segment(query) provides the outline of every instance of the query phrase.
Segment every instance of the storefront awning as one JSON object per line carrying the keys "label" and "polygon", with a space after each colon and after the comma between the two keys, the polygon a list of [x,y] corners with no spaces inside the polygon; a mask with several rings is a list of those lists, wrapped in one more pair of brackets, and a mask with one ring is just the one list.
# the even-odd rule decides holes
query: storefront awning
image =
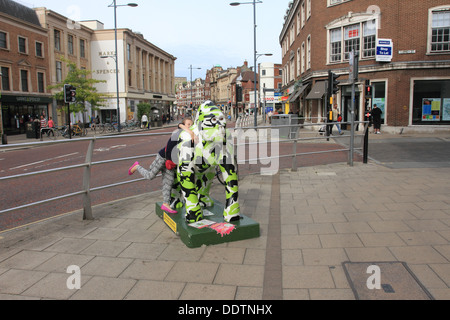
{"label": "storefront awning", "polygon": [[326,81],[320,81],[315,83],[312,89],[306,98],[308,100],[318,99],[322,99],[326,92]]}
{"label": "storefront awning", "polygon": [[305,84],[307,85],[303,85],[299,88],[290,96],[289,101],[290,102],[292,102],[298,99],[298,98],[309,86],[309,84]]}

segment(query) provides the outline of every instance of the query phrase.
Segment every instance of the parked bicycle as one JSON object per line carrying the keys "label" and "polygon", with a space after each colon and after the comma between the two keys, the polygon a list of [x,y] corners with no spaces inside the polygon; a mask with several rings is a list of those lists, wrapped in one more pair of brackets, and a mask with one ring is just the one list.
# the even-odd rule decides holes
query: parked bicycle
{"label": "parked bicycle", "polygon": [[83,137],[87,135],[87,130],[83,125],[83,127],[77,124],[74,124],[72,127],[72,135],[74,136],[78,136]]}

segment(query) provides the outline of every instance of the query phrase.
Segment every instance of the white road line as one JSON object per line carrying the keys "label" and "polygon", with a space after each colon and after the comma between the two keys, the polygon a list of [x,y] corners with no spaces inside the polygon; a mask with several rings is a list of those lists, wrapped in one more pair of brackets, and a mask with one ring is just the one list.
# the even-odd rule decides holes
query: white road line
{"label": "white road line", "polygon": [[22,168],[35,165],[38,164],[43,163],[47,161],[51,161],[57,159],[73,156],[79,153],[77,152],[75,153],[73,153],[65,155],[59,156],[57,157],[44,160],[31,163],[15,167],[9,169],[9,170],[13,170]]}

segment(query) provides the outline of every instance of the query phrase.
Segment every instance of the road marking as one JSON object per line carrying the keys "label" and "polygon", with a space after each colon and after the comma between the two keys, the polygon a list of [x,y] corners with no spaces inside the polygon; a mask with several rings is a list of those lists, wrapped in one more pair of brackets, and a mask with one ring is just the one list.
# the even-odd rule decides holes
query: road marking
{"label": "road marking", "polygon": [[108,148],[109,147],[103,147],[93,150],[96,152],[103,152],[108,151],[112,149],[123,148],[127,147],[127,145],[118,145],[116,146],[112,146]]}
{"label": "road marking", "polygon": [[26,167],[31,166],[53,160],[68,157],[73,156],[79,153],[77,152],[75,153],[59,156],[57,157],[44,160],[31,163],[15,167],[9,169],[9,170],[13,170],[22,168]]}

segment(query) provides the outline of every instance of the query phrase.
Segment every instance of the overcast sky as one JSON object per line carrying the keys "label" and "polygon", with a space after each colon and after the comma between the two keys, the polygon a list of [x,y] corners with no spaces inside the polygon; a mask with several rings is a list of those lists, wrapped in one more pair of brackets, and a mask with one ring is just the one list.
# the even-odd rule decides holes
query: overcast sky
{"label": "overcast sky", "polygon": [[[119,28],[129,28],[136,32],[142,33],[147,40],[167,52],[177,57],[175,64],[175,76],[190,78],[190,65],[201,70],[193,70],[193,79],[199,77],[204,78],[206,71],[216,65],[220,65],[224,68],[240,66],[246,59],[253,67],[253,8],[252,1],[244,0],[250,4],[230,7],[229,3],[236,0],[118,0],[117,5],[133,2],[137,3],[139,7],[117,7],[117,22]],[[258,63],[263,62],[281,63],[281,50],[279,39],[289,1],[285,0],[263,0],[263,3],[256,5],[257,21],[257,53],[273,53],[271,57],[258,57]],[[77,21],[90,20],[98,20],[104,23],[106,28],[114,28],[114,9],[107,7],[114,2],[110,0],[79,0],[75,1],[55,0],[14,0],[29,7],[45,7]]]}

